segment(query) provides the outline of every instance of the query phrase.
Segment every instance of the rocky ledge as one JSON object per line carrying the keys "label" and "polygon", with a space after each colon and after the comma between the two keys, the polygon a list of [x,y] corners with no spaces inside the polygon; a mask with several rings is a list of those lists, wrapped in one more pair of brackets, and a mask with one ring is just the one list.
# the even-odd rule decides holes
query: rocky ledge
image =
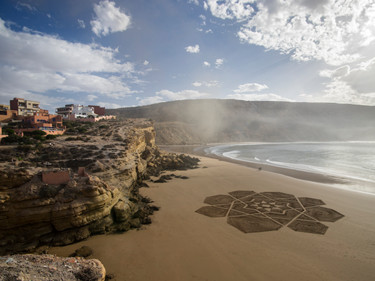
{"label": "rocky ledge", "polygon": [[198,159],[187,156],[161,152],[155,144],[155,133],[152,122],[144,120],[127,120],[100,122],[96,124],[71,125],[70,135],[60,137],[50,142],[34,146],[20,145],[16,147],[3,147],[0,156],[0,254],[23,252],[30,252],[43,245],[64,245],[85,239],[91,235],[112,232],[122,232],[151,222],[149,215],[159,208],[149,204],[152,200],[140,196],[138,191],[140,186],[145,186],[142,180],[159,175],[165,170],[177,170],[197,167]]}
{"label": "rocky ledge", "polygon": [[62,258],[50,255],[15,255],[11,256],[4,256],[0,257],[0,281],[12,280],[16,281],[21,280],[56,281],[60,280],[81,281],[104,281],[106,274],[105,268],[99,260],[94,259],[72,258]]}

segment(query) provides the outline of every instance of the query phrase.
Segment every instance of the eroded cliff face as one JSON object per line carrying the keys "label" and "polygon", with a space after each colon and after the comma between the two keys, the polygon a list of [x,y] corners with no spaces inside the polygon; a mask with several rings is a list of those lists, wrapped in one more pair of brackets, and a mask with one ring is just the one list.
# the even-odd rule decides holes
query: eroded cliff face
{"label": "eroded cliff face", "polygon": [[150,223],[149,215],[156,208],[147,204],[149,200],[141,197],[137,190],[144,177],[158,174],[164,169],[176,169],[195,166],[198,162],[179,155],[161,153],[155,145],[155,132],[151,122],[143,120],[128,120],[124,122],[112,122],[90,125],[84,136],[62,137],[35,150],[22,147],[2,150],[0,178],[0,253],[30,251],[42,245],[66,245],[86,238],[91,235],[109,232],[125,231],[131,228],[138,228],[142,224]]}

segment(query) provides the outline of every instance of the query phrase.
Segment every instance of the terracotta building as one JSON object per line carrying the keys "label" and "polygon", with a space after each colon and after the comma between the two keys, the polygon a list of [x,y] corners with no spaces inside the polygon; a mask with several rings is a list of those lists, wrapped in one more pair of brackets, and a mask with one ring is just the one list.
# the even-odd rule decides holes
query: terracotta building
{"label": "terracotta building", "polygon": [[6,105],[0,104],[0,122],[6,122],[16,118],[17,114],[17,110],[10,110],[10,106],[8,105]]}
{"label": "terracotta building", "polygon": [[21,130],[24,131],[31,131],[36,129],[41,130],[47,133],[48,134],[52,134],[59,135],[64,133],[66,129],[66,128],[63,124],[63,120],[62,116],[49,114],[50,113],[46,110],[40,109],[40,111],[36,113],[35,112],[33,116],[28,116],[23,118],[23,123],[26,128]]}

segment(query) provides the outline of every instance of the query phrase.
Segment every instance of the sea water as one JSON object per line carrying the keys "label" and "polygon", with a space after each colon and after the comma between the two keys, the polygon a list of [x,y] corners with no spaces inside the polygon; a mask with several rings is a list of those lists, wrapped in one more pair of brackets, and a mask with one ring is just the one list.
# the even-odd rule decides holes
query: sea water
{"label": "sea water", "polygon": [[336,176],[348,179],[350,183],[345,187],[353,190],[363,192],[370,193],[375,195],[375,142],[299,142],[297,143],[273,143],[251,144],[232,144],[215,146],[206,149],[206,153],[209,153],[234,159],[254,163],[265,164],[298,170]]}

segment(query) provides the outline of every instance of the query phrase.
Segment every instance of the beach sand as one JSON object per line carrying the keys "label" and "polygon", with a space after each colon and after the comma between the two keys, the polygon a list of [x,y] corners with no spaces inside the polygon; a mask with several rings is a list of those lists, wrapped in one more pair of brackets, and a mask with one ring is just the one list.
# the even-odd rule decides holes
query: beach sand
{"label": "beach sand", "polygon": [[[375,196],[334,188],[326,184],[306,181],[215,159],[201,157],[200,168],[186,171],[177,171],[173,174],[190,177],[186,180],[177,178],[165,183],[149,183],[150,188],[142,188],[140,193],[153,199],[161,209],[152,216],[152,224],[121,234],[101,235],[92,237],[85,241],[68,246],[51,248],[50,253],[67,256],[83,245],[90,246],[94,251],[93,257],[101,260],[108,272],[115,275],[116,280],[155,280],[208,280],[212,281],[227,280],[341,280],[375,280]],[[333,209],[346,216],[334,222],[322,222],[329,227],[324,235],[300,232],[295,231],[285,226],[276,231],[245,233],[227,223],[225,218],[215,218],[204,216],[194,211],[207,204],[202,203],[206,197],[230,192],[236,190],[245,190],[259,192],[282,192],[292,194],[298,197],[309,197],[321,199],[326,203],[325,207]]]}

